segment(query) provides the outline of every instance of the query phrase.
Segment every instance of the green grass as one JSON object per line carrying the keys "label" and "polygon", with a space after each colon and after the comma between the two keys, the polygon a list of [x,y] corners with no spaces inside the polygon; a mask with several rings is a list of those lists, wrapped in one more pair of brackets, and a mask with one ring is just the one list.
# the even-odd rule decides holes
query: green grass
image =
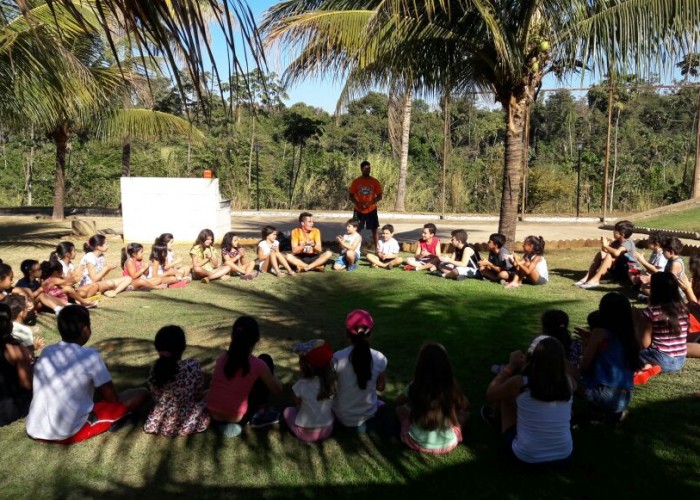
{"label": "green grass", "polygon": [[[26,437],[22,421],[0,429],[0,481],[2,497],[100,497],[190,495],[200,497],[386,497],[427,498],[431,497],[528,498],[650,497],[675,494],[687,497],[700,491],[700,423],[700,401],[697,390],[700,362],[691,359],[682,373],[657,377],[635,391],[630,420],[620,429],[592,427],[574,433],[575,459],[572,466],[564,472],[530,475],[510,469],[501,459],[499,435],[477,417],[493,363],[506,361],[510,351],[525,347],[538,330],[538,318],[545,309],[559,307],[570,313],[572,326],[583,325],[588,312],[595,308],[604,292],[617,289],[613,284],[596,291],[583,291],[571,286],[591,258],[591,249],[549,252],[552,281],[548,286],[505,290],[497,284],[472,281],[452,282],[413,272],[371,270],[363,265],[356,273],[311,273],[294,278],[275,279],[268,275],[250,283],[235,279],[206,286],[196,282],[183,289],[147,293],[133,292],[104,302],[92,313],[94,334],[89,344],[101,351],[119,389],[142,383],[155,357],[151,342],[158,327],[170,323],[183,325],[189,337],[187,355],[197,357],[210,373],[215,359],[227,347],[231,322],[240,314],[254,314],[261,321],[262,339],[256,352],[270,352],[275,359],[287,394],[276,403],[291,402],[290,386],[297,377],[295,356],[287,349],[296,340],[324,336],[336,350],[344,345],[343,320],[349,310],[359,307],[371,310],[376,322],[373,345],[388,356],[386,401],[391,403],[409,381],[418,349],[427,338],[443,343],[449,351],[462,388],[471,401],[473,411],[464,445],[443,458],[412,453],[396,439],[373,436],[336,436],[320,444],[304,444],[288,433],[245,431],[240,438],[224,440],[212,431],[185,438],[168,439],[145,434],[136,426],[68,448],[35,442]],[[0,245],[0,257],[17,267],[22,258],[47,256],[48,242],[28,238]],[[48,343],[59,340],[51,315],[40,315],[40,323]],[[113,242],[111,253],[116,256],[118,244]]]}
{"label": "green grass", "polygon": [[665,229],[700,232],[700,207],[694,207],[681,212],[676,212],[662,215],[655,217],[641,219],[637,221],[632,221],[639,226],[661,229]]}

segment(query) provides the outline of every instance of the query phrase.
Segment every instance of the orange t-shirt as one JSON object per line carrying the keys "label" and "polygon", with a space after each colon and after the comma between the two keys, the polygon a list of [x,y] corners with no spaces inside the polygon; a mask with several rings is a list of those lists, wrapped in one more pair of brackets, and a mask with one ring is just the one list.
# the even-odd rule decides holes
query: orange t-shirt
{"label": "orange t-shirt", "polygon": [[[302,228],[298,227],[293,229],[291,233],[291,244],[293,248],[302,244],[306,245],[299,254],[312,255],[316,253],[314,248],[317,244],[321,244],[320,229],[314,228],[307,234],[305,234]],[[314,241],[313,245],[307,245],[306,242]]]}
{"label": "orange t-shirt", "polygon": [[362,203],[367,203],[373,200],[378,195],[383,193],[382,187],[378,180],[372,177],[368,177],[360,176],[353,181],[350,187],[349,191],[354,197],[356,201],[355,210],[360,213],[365,214],[369,213],[376,209],[376,204],[372,204],[362,209]]}

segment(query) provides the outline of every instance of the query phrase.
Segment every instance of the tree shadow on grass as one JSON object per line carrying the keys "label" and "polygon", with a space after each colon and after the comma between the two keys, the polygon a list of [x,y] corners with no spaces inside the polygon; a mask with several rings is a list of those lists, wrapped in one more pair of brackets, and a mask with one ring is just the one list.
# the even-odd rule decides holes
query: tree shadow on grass
{"label": "tree shadow on grass", "polygon": [[[539,472],[525,471],[507,464],[499,451],[500,438],[494,431],[486,449],[476,449],[469,441],[447,456],[427,456],[408,450],[396,440],[369,436],[339,436],[317,444],[301,443],[289,434],[247,432],[240,438],[225,440],[211,431],[193,437],[171,439],[149,436],[109,435],[69,448],[65,448],[22,440],[11,454],[36,456],[44,466],[62,458],[67,467],[57,468],[54,475],[24,484],[23,495],[30,496],[114,498],[128,496],[160,497],[182,495],[204,498],[226,497],[259,498],[358,498],[432,498],[438,495],[444,498],[487,498],[506,497],[529,498],[651,498],[663,495],[690,498],[700,493],[697,475],[700,428],[696,418],[700,405],[697,396],[659,401],[634,410],[634,419],[621,429],[594,428],[574,434],[575,452],[573,461],[569,468]],[[104,467],[111,464],[107,478],[94,468]],[[115,441],[124,441],[131,446],[114,447]],[[130,461],[136,461],[137,467],[124,467]],[[662,420],[667,425],[654,425]]]}
{"label": "tree shadow on grass", "polygon": [[[440,496],[501,497],[598,497],[610,492],[648,496],[666,493],[669,487],[683,494],[696,488],[697,454],[690,451],[700,449],[697,419],[698,398],[681,397],[652,403],[634,409],[632,421],[622,429],[593,428],[575,435],[575,461],[567,471],[535,476],[505,467],[499,451],[500,435],[477,418],[489,378],[488,363],[502,361],[512,349],[524,347],[535,334],[542,309],[567,307],[568,302],[552,298],[539,286],[504,298],[502,289],[486,282],[433,280],[414,274],[383,273],[380,280],[360,271],[353,273],[316,273],[295,278],[291,286],[281,281],[231,282],[159,293],[125,295],[92,313],[101,330],[90,344],[102,352],[119,389],[143,382],[155,357],[151,340],[159,324],[146,327],[142,337],[125,330],[123,314],[131,313],[129,325],[146,325],[152,309],[138,310],[136,303],[169,311],[168,321],[182,323],[189,335],[187,356],[197,357],[209,373],[215,360],[228,343],[231,322],[241,314],[252,314],[260,318],[263,340],[256,352],[271,350],[277,363],[277,372],[288,388],[297,376],[296,357],[287,349],[293,341],[323,336],[336,350],[347,344],[343,325],[346,312],[358,307],[370,310],[376,323],[372,344],[389,358],[387,401],[392,402],[410,379],[417,350],[427,338],[443,343],[449,351],[461,386],[472,402],[472,417],[466,443],[446,457],[424,456],[408,450],[393,437],[339,435],[319,444],[302,443],[287,432],[246,430],[240,438],[226,439],[211,430],[199,435],[172,439],[145,435],[138,424],[69,448],[34,442],[25,438],[17,423],[2,436],[13,440],[13,447],[5,450],[5,463],[22,463],[23,456],[53,472],[49,478],[29,483],[13,479],[7,493],[56,497],[95,496],[107,497],[192,495],[203,498],[229,496],[276,498],[335,496],[342,497],[400,495],[412,498]],[[23,464],[12,476],[31,477],[31,470],[22,476]],[[670,416],[673,426],[658,415]]]}

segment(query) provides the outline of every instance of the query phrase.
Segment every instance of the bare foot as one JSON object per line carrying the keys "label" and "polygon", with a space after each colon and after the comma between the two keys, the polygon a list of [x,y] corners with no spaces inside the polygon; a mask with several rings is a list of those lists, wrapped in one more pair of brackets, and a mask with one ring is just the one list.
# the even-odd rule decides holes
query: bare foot
{"label": "bare foot", "polygon": [[207,277],[205,277],[201,279],[201,283],[205,284],[209,284],[210,283],[210,279]]}

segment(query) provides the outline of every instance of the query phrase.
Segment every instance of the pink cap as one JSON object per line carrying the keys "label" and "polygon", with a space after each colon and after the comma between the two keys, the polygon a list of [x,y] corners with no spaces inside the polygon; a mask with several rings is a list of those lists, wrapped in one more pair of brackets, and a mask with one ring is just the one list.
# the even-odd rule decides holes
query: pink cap
{"label": "pink cap", "polygon": [[362,334],[367,335],[372,331],[374,324],[372,317],[368,311],[360,309],[357,309],[350,312],[347,316],[345,323],[346,328],[348,332],[354,335]]}

